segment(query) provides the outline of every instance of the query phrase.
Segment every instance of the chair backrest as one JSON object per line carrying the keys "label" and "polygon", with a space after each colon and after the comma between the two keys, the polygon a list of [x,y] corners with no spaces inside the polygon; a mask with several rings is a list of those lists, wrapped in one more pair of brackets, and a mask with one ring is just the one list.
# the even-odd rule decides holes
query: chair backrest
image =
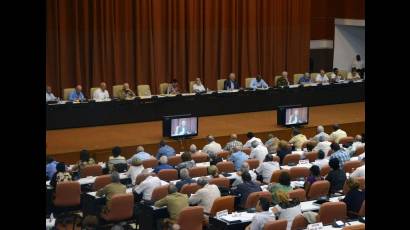
{"label": "chair backrest", "polygon": [[193,161],[194,159],[195,163],[198,163],[205,162],[209,161],[209,159],[208,155],[203,153],[198,153],[200,154],[195,154],[191,155]]}
{"label": "chair backrest", "polygon": [[192,93],[193,93],[193,86],[195,82],[196,81],[190,81],[189,84],[189,92]]}
{"label": "chair backrest", "polygon": [[315,81],[317,76],[319,73],[315,72],[314,73],[310,73],[310,78],[314,81]]}
{"label": "chair backrest", "polygon": [[151,94],[150,86],[148,85],[138,85],[137,88],[138,96],[150,96]]}
{"label": "chair backrest", "polygon": [[322,222],[324,226],[325,225],[331,224],[336,220],[346,220],[347,218],[347,211],[346,204],[343,202],[327,202],[320,205],[319,214],[316,220]]}
{"label": "chair backrest", "polygon": [[167,88],[169,87],[169,83],[161,83],[160,86],[160,92],[159,90],[160,94],[166,94],[167,92]]}
{"label": "chair backrest", "polygon": [[354,137],[348,136],[346,137],[340,138],[339,140],[339,144],[345,145],[346,144],[350,142],[353,142],[354,141]]}
{"label": "chair backrest", "polygon": [[279,182],[279,178],[281,174],[281,173],[285,171],[289,173],[289,170],[285,169],[280,169],[282,170],[275,170],[272,174],[271,179],[271,183],[277,183]]}
{"label": "chair backrest", "polygon": [[247,160],[244,162],[248,162],[250,169],[251,170],[258,168],[258,167],[260,163],[258,159],[251,159]]}
{"label": "chair backrest", "polygon": [[264,224],[263,230],[286,230],[287,228],[287,220],[283,219],[281,220],[269,221]]}
{"label": "chair backrest", "polygon": [[216,198],[213,203],[210,212],[210,216],[213,217],[218,212],[227,209],[229,213],[233,212],[235,210],[234,208],[234,204],[235,198],[236,197],[228,195],[230,196],[225,196]]}
{"label": "chair backrest", "polygon": [[82,169],[81,168],[80,174],[81,178],[84,178],[90,176],[99,176],[103,174],[101,165],[96,164],[95,165],[91,165],[87,166]]}
{"label": "chair backrest", "polygon": [[294,218],[292,223],[291,230],[301,230],[306,228],[309,223],[308,222],[305,217],[301,214],[298,215]]}
{"label": "chair backrest", "polygon": [[293,190],[288,192],[288,194],[289,198],[293,199],[297,199],[302,202],[305,201],[306,201],[306,193],[304,189],[300,188]]}
{"label": "chair backrest", "polygon": [[322,196],[325,196],[329,194],[330,184],[330,182],[326,180],[320,180],[322,181],[317,181],[313,183],[310,187],[309,191],[307,195],[307,199],[310,200],[316,199]]}
{"label": "chair backrest", "polygon": [[221,173],[225,172],[227,173],[234,172],[235,170],[234,164],[232,162],[228,161],[224,162],[219,162],[216,164],[216,168],[217,167],[219,172]]}
{"label": "chair backrest", "polygon": [[113,97],[114,98],[118,98],[120,97],[120,93],[123,88],[123,85],[115,85],[112,87]]}
{"label": "chair backrest", "polygon": [[357,168],[361,166],[361,161],[359,160],[349,160],[351,161],[346,161],[343,166],[345,172],[347,173],[351,173]]}
{"label": "chair backrest", "polygon": [[217,82],[217,90],[223,90],[224,86],[224,83],[226,79],[218,79]]}
{"label": "chair backrest", "polygon": [[250,155],[252,150],[251,148],[243,148],[242,151],[248,155]]}
{"label": "chair backrest", "polygon": [[293,167],[291,168],[290,169],[290,174],[291,180],[296,180],[298,178],[305,178],[309,176],[310,172],[309,168],[305,167]]}
{"label": "chair backrest", "polygon": [[135,180],[135,185],[138,185],[142,182],[149,176],[152,174],[146,173],[140,173],[142,174],[138,174]]}
{"label": "chair backrest", "polygon": [[343,227],[343,229],[341,230],[365,230],[365,224],[355,224],[357,225],[352,225]]}
{"label": "chair backrest", "polygon": [[203,207],[199,206],[196,206],[192,207],[186,207],[182,209],[179,215],[177,222],[180,228],[178,229],[183,230],[202,230],[203,224]]}
{"label": "chair backrest", "polygon": [[338,70],[340,75],[341,75],[343,80],[346,80],[347,79],[348,71],[344,70],[339,70],[341,69]]}
{"label": "chair backrest", "polygon": [[68,100],[69,95],[73,90],[74,92],[75,88],[65,88],[63,91],[63,98],[64,100]]}
{"label": "chair backrest", "polygon": [[280,75],[276,75],[274,79],[274,85],[277,86],[277,83],[278,79],[282,76]]}
{"label": "chair backrest", "polygon": [[160,178],[162,180],[169,182],[169,181],[178,180],[178,171],[175,169],[163,169],[159,171],[157,175],[159,179]]}
{"label": "chair backrest", "polygon": [[224,159],[227,159],[230,153],[229,151],[220,151],[222,152],[218,152],[217,155],[218,156]]}
{"label": "chair backrest", "polygon": [[170,156],[172,157],[168,157],[168,164],[172,166],[176,166],[181,163],[182,163],[182,161],[181,156]]}
{"label": "chair backrest", "polygon": [[[361,189],[365,189],[365,178],[363,177],[357,177],[358,183],[359,181],[360,187]],[[349,186],[347,185],[347,181],[346,179],[343,187],[343,194],[345,194],[346,195],[350,190]]]}
{"label": "chair backrest", "polygon": [[272,156],[273,160],[272,158],[272,161],[275,161],[279,163],[280,161],[280,157],[278,156]]}
{"label": "chair backrest", "polygon": [[355,156],[361,155],[361,154],[365,152],[365,147],[364,146],[361,146],[357,147],[355,152],[354,155]]}
{"label": "chair backrest", "polygon": [[188,197],[192,194],[193,194],[202,187],[195,183],[191,183],[189,184],[184,184],[181,189],[180,192],[180,193],[187,194],[188,196]]}
{"label": "chair backrest", "polygon": [[245,88],[250,88],[250,85],[252,81],[253,80],[257,78],[251,78],[253,77],[249,78],[246,78],[245,81]]}
{"label": "chair backrest", "polygon": [[259,200],[259,198],[263,197],[267,199],[271,202],[272,200],[272,195],[270,192],[266,191],[261,191],[257,192],[251,192],[247,198],[244,209],[253,208],[255,208],[258,200]]}
{"label": "chair backrest", "polygon": [[94,87],[90,88],[90,97],[88,98],[94,99],[93,95],[94,95],[95,90],[96,90],[100,87]]}
{"label": "chair backrest", "polygon": [[93,185],[93,191],[96,191],[111,183],[112,182],[111,175],[108,174],[106,175],[97,176],[95,179],[95,181]]}
{"label": "chair backrest", "polygon": [[288,165],[290,163],[295,163],[297,164],[301,158],[301,155],[297,154],[288,154],[284,157],[283,161],[283,165]]}
{"label": "chair backrest", "polygon": [[213,179],[209,180],[209,184],[214,184],[218,186],[218,187],[222,187],[229,188],[230,186],[230,180],[228,178],[224,178],[225,177],[221,178],[211,178]]}
{"label": "chair backrest", "polygon": [[53,204],[57,207],[70,207],[80,205],[81,187],[79,182],[77,181],[69,181],[65,182],[61,182],[57,183],[56,188],[55,198]]}
{"label": "chair backrest", "polygon": [[293,77],[293,84],[298,84],[300,78],[303,77],[304,74],[294,74]]}
{"label": "chair backrest", "polygon": [[142,162],[142,166],[143,164],[144,168],[155,168],[158,164],[158,160],[156,159],[149,159],[147,160],[143,160]]}
{"label": "chair backrest", "polygon": [[189,169],[188,169],[190,177],[194,178],[195,177],[207,176],[208,175],[208,171],[207,167],[193,167]]}
{"label": "chair backrest", "polygon": [[330,167],[329,165],[325,165],[321,167],[320,171],[320,175],[323,177],[327,175],[330,171]]}
{"label": "chair backrest", "polygon": [[169,185],[165,185],[157,187],[153,190],[151,200],[152,201],[154,202],[159,200],[163,198],[168,195],[168,189]]}
{"label": "chair backrest", "polygon": [[362,204],[358,214],[359,216],[364,217],[365,215],[365,199]]}
{"label": "chair backrest", "polygon": [[314,162],[318,157],[318,152],[307,152],[309,153],[305,153],[305,158],[309,160],[309,162]]}
{"label": "chair backrest", "polygon": [[133,217],[134,205],[134,198],[133,194],[117,194],[112,197],[109,210],[104,216],[103,214],[103,218],[108,221],[119,221],[131,219]]}

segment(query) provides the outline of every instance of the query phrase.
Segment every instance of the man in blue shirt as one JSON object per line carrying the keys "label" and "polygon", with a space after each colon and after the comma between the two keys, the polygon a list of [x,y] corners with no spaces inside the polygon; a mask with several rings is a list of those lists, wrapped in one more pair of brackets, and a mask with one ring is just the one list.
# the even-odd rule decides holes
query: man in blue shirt
{"label": "man in blue shirt", "polygon": [[135,154],[129,159],[127,161],[128,164],[132,164],[130,163],[135,159],[139,159],[140,161],[149,160],[147,159],[152,159],[153,157],[152,155],[144,151],[144,148],[142,146],[138,146],[137,149],[136,154]]}
{"label": "man in blue shirt", "polygon": [[350,160],[350,156],[349,152],[342,148],[340,148],[339,144],[335,143],[332,143],[331,146],[331,148],[333,152],[329,159],[330,160],[334,158],[337,158],[339,161],[339,165],[340,169],[344,169],[343,168],[345,162]]}
{"label": "man in blue shirt", "polygon": [[81,101],[85,100],[85,98],[82,92],[82,87],[81,85],[77,85],[74,91],[71,92],[68,99],[70,101]]}
{"label": "man in blue shirt", "polygon": [[168,162],[168,158],[166,156],[162,156],[159,160],[159,165],[152,171],[157,174],[160,171],[164,169],[174,169],[171,165],[167,164]]}
{"label": "man in blue shirt", "polygon": [[56,171],[56,165],[59,163],[52,158],[53,157],[47,156],[46,161],[46,175],[49,180],[52,178]]}
{"label": "man in blue shirt", "polygon": [[166,144],[164,140],[161,140],[159,145],[160,147],[157,154],[156,158],[159,159],[160,159],[161,156],[168,156],[166,157],[174,156],[176,155],[175,150],[170,146]]}
{"label": "man in blue shirt", "polygon": [[228,161],[232,161],[234,163],[236,172],[237,171],[240,170],[242,163],[248,159],[248,155],[246,153],[242,152],[240,147],[236,146],[233,149],[233,153],[228,159]]}
{"label": "man in blue shirt", "polygon": [[310,75],[307,71],[299,80],[298,84],[307,84],[311,82],[310,77]]}
{"label": "man in blue shirt", "polygon": [[257,74],[256,79],[253,79],[250,84],[250,87],[254,89],[261,88],[267,88],[269,87],[267,83],[266,83],[259,74],[258,76]]}

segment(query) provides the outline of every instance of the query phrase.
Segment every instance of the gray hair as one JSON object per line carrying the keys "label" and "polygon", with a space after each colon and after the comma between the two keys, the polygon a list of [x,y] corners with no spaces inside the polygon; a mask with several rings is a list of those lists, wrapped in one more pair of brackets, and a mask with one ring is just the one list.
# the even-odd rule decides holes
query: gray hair
{"label": "gray hair", "polygon": [[189,149],[191,153],[195,153],[197,150],[197,148],[195,144],[191,144]]}
{"label": "gray hair", "polygon": [[204,185],[208,184],[208,178],[204,176],[199,178],[198,177],[197,184],[201,186],[206,186]]}
{"label": "gray hair", "polygon": [[250,168],[249,164],[247,163],[249,162],[243,162],[240,168],[240,172],[244,173],[245,172],[249,172]]}
{"label": "gray hair", "polygon": [[242,150],[242,147],[240,146],[234,146],[233,148],[233,152],[237,152]]}
{"label": "gray hair", "polygon": [[215,141],[214,137],[211,135],[210,134],[207,138],[208,142],[211,142]]}
{"label": "gray hair", "polygon": [[319,133],[324,132],[324,127],[322,125],[318,125],[320,126],[317,126],[317,133]]}
{"label": "gray hair", "polygon": [[256,148],[259,144],[259,142],[255,140],[256,141],[252,141],[251,144],[252,149],[253,148]]}
{"label": "gray hair", "polygon": [[237,135],[235,134],[231,134],[230,137],[231,140],[237,140]]}
{"label": "gray hair", "polygon": [[356,135],[355,138],[356,141],[362,141],[362,136],[360,135]]}
{"label": "gray hair", "polygon": [[142,152],[144,152],[144,150],[143,146],[138,146],[137,149],[137,153]]}
{"label": "gray hair", "polygon": [[176,193],[178,190],[175,184],[171,183],[170,183],[168,188],[168,192],[169,194]]}
{"label": "gray hair", "polygon": [[181,169],[179,173],[180,173],[180,178],[183,179],[188,179],[190,177],[189,174],[189,170],[186,168],[182,168],[184,169]]}
{"label": "gray hair", "polygon": [[117,171],[113,171],[111,174],[111,179],[113,183],[119,183],[120,181],[120,176],[118,172]]}
{"label": "gray hair", "polygon": [[161,164],[167,164],[168,160],[167,156],[161,156],[159,160]]}

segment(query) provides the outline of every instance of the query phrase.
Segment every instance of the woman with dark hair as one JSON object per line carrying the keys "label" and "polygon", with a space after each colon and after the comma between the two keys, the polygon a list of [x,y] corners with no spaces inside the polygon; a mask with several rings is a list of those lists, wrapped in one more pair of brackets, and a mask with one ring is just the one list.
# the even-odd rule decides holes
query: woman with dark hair
{"label": "woman with dark hair", "polygon": [[179,85],[177,79],[174,78],[174,80],[173,78],[167,89],[167,94],[179,94],[180,92]]}
{"label": "woman with dark hair", "polygon": [[358,213],[364,200],[365,200],[365,190],[360,189],[360,184],[357,179],[358,178],[352,177],[350,177],[346,182],[350,190],[349,191],[346,195],[342,201],[346,203],[348,213],[349,217],[353,218],[357,218],[357,215],[356,215],[350,212]]}
{"label": "woman with dark hair", "polygon": [[50,184],[55,190],[57,184],[61,182],[68,181],[72,181],[72,177],[71,177],[70,173],[66,172],[66,166],[65,164],[60,162],[60,163],[57,164],[56,169],[57,170],[56,172],[51,179]]}
{"label": "woman with dark hair", "polygon": [[304,188],[306,192],[307,195],[308,193],[310,188],[313,183],[317,181],[323,180],[323,179],[320,175],[320,170],[319,166],[315,165],[312,165],[310,169],[310,174],[306,179],[304,184]]}
{"label": "woman with dark hair", "polygon": [[92,165],[96,164],[94,159],[89,156],[89,152],[86,150],[81,150],[80,155],[80,160],[72,167],[72,171],[76,171],[78,170],[81,176],[81,170],[86,167]]}
{"label": "woman with dark hair", "polygon": [[331,171],[330,171],[325,179],[329,181],[330,183],[330,194],[332,194],[336,192],[338,192],[343,189],[344,184],[346,179],[346,175],[344,171],[341,168],[340,170],[339,161],[337,158],[333,158],[329,160],[329,165],[331,169]]}
{"label": "woman with dark hair", "polygon": [[281,140],[278,145],[277,155],[280,159],[280,164],[281,166],[286,155],[291,154],[292,151],[287,141]]}
{"label": "woman with dark hair", "polygon": [[290,174],[287,172],[285,171],[281,173],[279,177],[279,183],[269,184],[267,190],[271,192],[272,194],[272,202],[276,204],[278,201],[276,195],[276,194],[278,191],[282,191],[288,193],[288,192],[293,190],[293,188],[291,186],[291,181]]}
{"label": "woman with dark hair", "polygon": [[[125,157],[121,156],[121,153],[122,151],[120,147],[117,146],[112,149],[112,156],[109,157],[108,163],[107,163],[110,174],[115,169],[118,171],[122,171],[124,170],[119,170],[114,167],[116,165],[127,165],[127,161],[126,161]],[[128,168],[125,169],[125,170],[126,171]]]}
{"label": "woman with dark hair", "polygon": [[187,169],[191,168],[195,166],[195,162],[193,161],[190,153],[188,152],[184,152],[181,156],[182,161],[181,163],[177,165],[177,169],[178,171],[184,168],[188,168]]}

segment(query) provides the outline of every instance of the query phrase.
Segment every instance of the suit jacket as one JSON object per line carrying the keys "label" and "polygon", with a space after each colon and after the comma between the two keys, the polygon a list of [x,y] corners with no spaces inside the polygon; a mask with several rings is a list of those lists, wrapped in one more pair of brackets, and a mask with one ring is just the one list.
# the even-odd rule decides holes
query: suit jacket
{"label": "suit jacket", "polygon": [[[230,86],[230,80],[228,79],[224,81],[224,88],[222,89],[227,90]],[[234,87],[235,89],[239,89],[239,85],[237,81],[236,80],[232,83],[234,83]]]}

